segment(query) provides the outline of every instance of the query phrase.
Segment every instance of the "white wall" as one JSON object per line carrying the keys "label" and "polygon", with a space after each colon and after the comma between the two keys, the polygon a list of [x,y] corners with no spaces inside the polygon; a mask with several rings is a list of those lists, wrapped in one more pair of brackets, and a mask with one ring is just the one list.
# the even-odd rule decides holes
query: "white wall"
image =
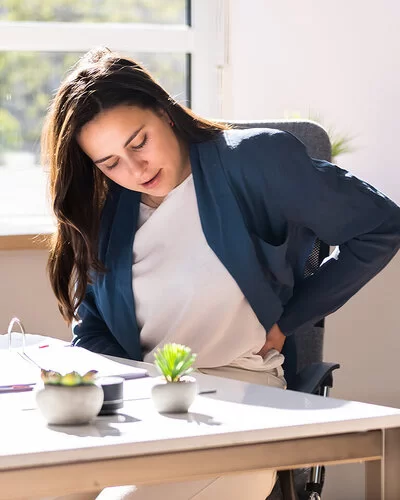
{"label": "white wall", "polygon": [[71,337],[71,332],[62,319],[60,315],[45,272],[47,257],[47,251],[41,250],[0,251],[0,334],[7,331],[8,324],[12,317],[16,316],[20,318],[28,332],[60,338],[68,341]]}
{"label": "white wall", "polygon": [[[400,133],[400,67],[397,60],[400,50],[400,3],[396,0],[369,1],[359,0],[304,0],[297,2],[290,0],[231,0],[230,76],[226,118],[241,119],[283,118],[286,112],[300,112],[302,116],[320,115],[326,124],[354,137],[355,152],[338,158],[340,165],[373,184],[400,203],[400,177],[398,161],[398,137]],[[355,399],[400,407],[397,370],[400,339],[397,313],[399,301],[400,255],[388,267],[345,306],[328,320],[324,359],[341,362],[342,368],[335,378],[334,396]],[[328,473],[324,500],[360,500],[364,499],[363,466],[355,465],[331,468]]]}
{"label": "white wall", "polygon": [[398,164],[395,160],[400,111],[400,73],[398,62],[400,47],[399,25],[400,19],[400,3],[396,0],[366,1],[360,0],[337,0],[333,1],[305,0],[295,2],[288,0],[232,0],[231,52],[232,98],[231,119],[283,117],[285,112],[300,112],[305,118],[310,113],[320,115],[327,124],[332,124],[337,130],[354,136],[355,153],[341,159],[341,164],[375,184],[400,202],[400,184],[393,182],[397,175]]}

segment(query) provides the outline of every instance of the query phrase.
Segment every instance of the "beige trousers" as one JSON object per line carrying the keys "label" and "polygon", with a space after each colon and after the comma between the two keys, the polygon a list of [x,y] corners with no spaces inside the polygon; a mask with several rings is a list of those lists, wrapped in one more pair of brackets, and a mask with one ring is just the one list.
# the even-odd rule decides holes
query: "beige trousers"
{"label": "beige trousers", "polygon": [[[179,482],[149,486],[123,486],[106,488],[102,491],[47,498],[42,500],[158,500],[163,499],[170,500],[241,500],[245,499],[254,500],[265,500],[272,490],[276,480],[276,471],[270,470],[223,476],[203,480]],[[224,367],[198,370],[206,374],[239,380],[260,385],[266,385],[286,389],[286,384],[281,366],[265,371],[254,371],[231,367]]]}

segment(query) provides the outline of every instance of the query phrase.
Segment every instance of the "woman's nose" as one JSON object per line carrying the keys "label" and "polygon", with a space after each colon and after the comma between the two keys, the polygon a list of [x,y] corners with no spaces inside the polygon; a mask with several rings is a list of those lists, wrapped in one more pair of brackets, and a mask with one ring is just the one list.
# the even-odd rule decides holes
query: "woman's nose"
{"label": "woman's nose", "polygon": [[136,178],[140,178],[143,176],[143,172],[146,168],[148,163],[147,161],[141,158],[135,157],[137,158],[129,157],[127,163],[130,174],[135,176]]}

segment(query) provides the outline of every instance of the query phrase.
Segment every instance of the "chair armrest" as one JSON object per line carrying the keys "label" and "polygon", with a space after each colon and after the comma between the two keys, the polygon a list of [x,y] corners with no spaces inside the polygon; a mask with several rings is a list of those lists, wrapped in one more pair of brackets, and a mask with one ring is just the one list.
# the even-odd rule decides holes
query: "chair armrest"
{"label": "chair armrest", "polygon": [[319,394],[319,389],[325,386],[332,387],[333,381],[332,372],[340,367],[340,365],[336,363],[318,362],[320,363],[314,363],[306,367],[297,374],[295,382],[290,389],[311,394]]}

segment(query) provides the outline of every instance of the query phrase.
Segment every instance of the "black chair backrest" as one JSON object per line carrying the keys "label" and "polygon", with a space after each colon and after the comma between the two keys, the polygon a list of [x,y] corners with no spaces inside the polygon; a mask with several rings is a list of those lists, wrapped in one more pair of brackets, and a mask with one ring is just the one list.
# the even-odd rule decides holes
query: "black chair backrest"
{"label": "black chair backrest", "polygon": [[[264,120],[262,121],[228,121],[236,128],[269,128],[283,130],[291,133],[299,139],[306,147],[308,154],[314,158],[331,161],[331,145],[329,137],[326,131],[318,124],[312,121],[306,120],[280,120],[272,121]],[[296,334],[297,367],[297,371],[312,363],[322,361],[323,349],[324,320],[322,320],[309,331],[302,333]],[[322,261],[329,253],[329,246],[320,240],[316,240],[312,251],[308,257],[304,272],[305,277],[312,274],[316,271]]]}

